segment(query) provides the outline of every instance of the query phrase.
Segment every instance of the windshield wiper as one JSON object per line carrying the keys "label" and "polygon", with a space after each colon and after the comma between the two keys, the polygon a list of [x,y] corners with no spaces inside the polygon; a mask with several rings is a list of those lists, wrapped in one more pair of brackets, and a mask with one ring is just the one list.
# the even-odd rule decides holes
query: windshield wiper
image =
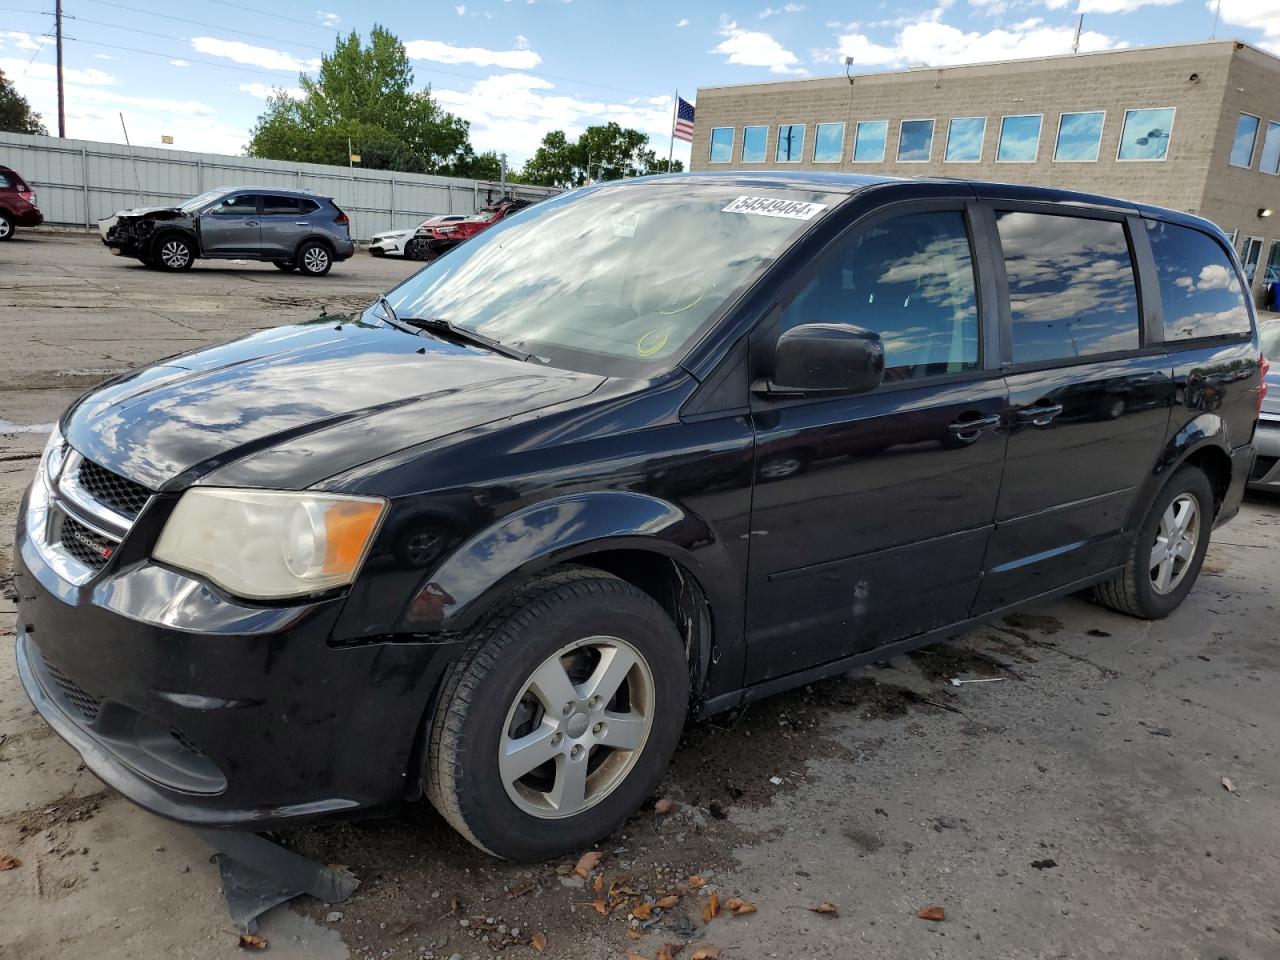
{"label": "windshield wiper", "polygon": [[456,326],[444,318],[397,318],[397,323],[405,325],[438,335],[485,348],[502,355],[522,361],[529,361],[533,356],[468,328]]}

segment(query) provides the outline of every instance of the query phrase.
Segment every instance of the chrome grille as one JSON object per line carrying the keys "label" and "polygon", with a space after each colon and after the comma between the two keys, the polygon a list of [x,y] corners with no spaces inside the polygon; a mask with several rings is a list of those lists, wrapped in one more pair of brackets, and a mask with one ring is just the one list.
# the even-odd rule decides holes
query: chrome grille
{"label": "chrome grille", "polygon": [[136,518],[151,496],[151,491],[141,485],[86,459],[81,461],[77,475],[80,486],[90,495],[130,519]]}
{"label": "chrome grille", "polygon": [[54,681],[64,697],[84,718],[87,723],[92,723],[96,720],[101,707],[101,699],[94,697],[82,689],[56,667],[47,660],[42,658],[44,667],[49,675]]}
{"label": "chrome grille", "polygon": [[60,542],[64,550],[81,563],[96,570],[104,566],[114,553],[118,544],[92,530],[69,515],[64,514],[61,525]]}

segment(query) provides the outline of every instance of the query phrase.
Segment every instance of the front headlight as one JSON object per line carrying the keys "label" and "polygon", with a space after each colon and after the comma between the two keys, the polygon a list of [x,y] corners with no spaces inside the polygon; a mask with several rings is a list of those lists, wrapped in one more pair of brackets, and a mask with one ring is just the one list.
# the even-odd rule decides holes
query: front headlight
{"label": "front headlight", "polygon": [[185,492],[165,526],[153,552],[154,559],[205,576],[235,596],[257,599],[275,599],[303,595],[351,583],[362,563],[388,504],[383,499],[302,492],[284,492],[194,487]]}
{"label": "front headlight", "polygon": [[65,441],[56,423],[42,453],[39,468],[39,475],[44,477],[51,483],[56,482],[64,461],[67,449]]}

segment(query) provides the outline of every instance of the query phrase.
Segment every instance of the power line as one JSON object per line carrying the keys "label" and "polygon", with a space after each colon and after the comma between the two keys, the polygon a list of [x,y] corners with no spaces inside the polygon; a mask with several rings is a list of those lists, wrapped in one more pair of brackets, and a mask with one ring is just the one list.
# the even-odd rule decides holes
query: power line
{"label": "power line", "polygon": [[[88,0],[90,2],[118,9],[187,24],[273,42],[303,47],[322,52],[322,48],[311,46],[305,43],[290,40],[286,38],[261,34],[176,16],[171,14],[163,14],[107,0]],[[106,26],[119,26],[114,24],[107,24],[78,17],[72,19],[79,19],[83,22]],[[133,29],[120,27],[120,29]]]}

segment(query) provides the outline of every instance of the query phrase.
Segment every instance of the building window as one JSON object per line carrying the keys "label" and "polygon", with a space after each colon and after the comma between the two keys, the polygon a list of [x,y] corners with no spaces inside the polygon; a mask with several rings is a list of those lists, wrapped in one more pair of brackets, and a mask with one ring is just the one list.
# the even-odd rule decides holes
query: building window
{"label": "building window", "polygon": [[1252,165],[1252,160],[1261,118],[1243,113],[1238,116],[1230,158],[1230,165],[1249,169]]}
{"label": "building window", "polygon": [[996,162],[1010,162],[1029,163],[1037,160],[1042,120],[1042,115],[1019,115],[1002,117]]}
{"label": "building window", "polygon": [[1252,287],[1261,253],[1263,238],[1255,236],[1245,238],[1241,259],[1247,283]]}
{"label": "building window", "polygon": [[922,119],[918,120],[902,120],[900,126],[900,135],[897,156],[898,162],[926,162],[930,159],[934,125],[933,119]]}
{"label": "building window", "polygon": [[841,122],[832,122],[816,124],[813,161],[817,163],[838,163],[842,159],[845,124]]}
{"label": "building window", "polygon": [[710,154],[710,163],[729,163],[732,159],[732,150],[734,134],[734,128],[717,127],[711,129]]}
{"label": "building window", "polygon": [[775,154],[775,162],[801,162],[803,154],[804,138],[805,129],[803,124],[784,124],[778,126],[778,139]]}
{"label": "building window", "polygon": [[982,153],[986,121],[985,117],[950,118],[948,129],[948,134],[944,157],[944,162],[980,162]]}
{"label": "building window", "polygon": [[1133,109],[1126,111],[1116,159],[1123,161],[1162,161],[1166,159],[1174,120],[1174,107]]}
{"label": "building window", "polygon": [[884,162],[885,156],[888,121],[861,121],[856,124],[855,133],[855,142],[853,152],[853,162]]}
{"label": "building window", "polygon": [[1268,122],[1259,163],[1259,169],[1263,172],[1270,174],[1280,174],[1280,122]]}
{"label": "building window", "polygon": [[1104,125],[1105,113],[1101,111],[1095,112],[1065,113],[1060,115],[1059,127],[1054,156],[1056,162],[1096,162],[1099,157],[1101,138]]}
{"label": "building window", "polygon": [[1213,237],[1193,229],[1160,221],[1146,220],[1145,224],[1157,270],[1166,342],[1212,336],[1249,335],[1250,319],[1243,291],[1235,269],[1226,252]]}
{"label": "building window", "polygon": [[744,128],[741,161],[745,163],[762,163],[766,161],[767,126],[749,126]]}

